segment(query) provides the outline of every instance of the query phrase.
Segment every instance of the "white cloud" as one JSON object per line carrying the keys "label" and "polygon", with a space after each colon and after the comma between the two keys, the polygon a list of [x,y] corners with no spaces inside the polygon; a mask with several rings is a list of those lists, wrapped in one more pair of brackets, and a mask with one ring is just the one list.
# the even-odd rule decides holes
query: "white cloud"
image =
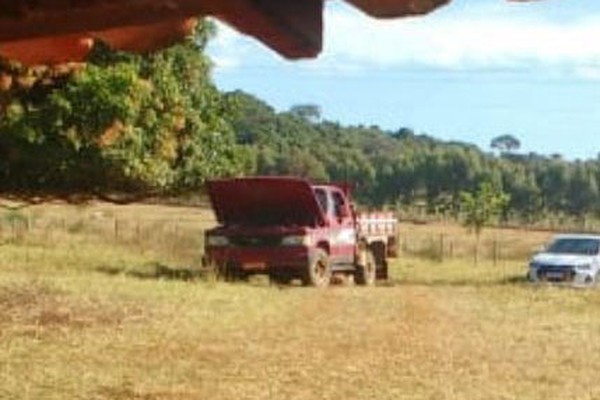
{"label": "white cloud", "polygon": [[217,68],[222,69],[232,69],[245,66],[244,64],[253,63],[252,54],[256,53],[256,49],[259,45],[252,42],[252,39],[245,37],[229,26],[221,22],[215,21],[217,26],[217,35],[209,44],[208,50],[212,60]]}
{"label": "white cloud", "polygon": [[438,13],[425,18],[420,18],[389,21],[377,21],[346,9],[336,9],[329,12],[325,54],[330,59],[336,59],[342,62],[352,62],[366,65],[391,66],[421,65],[443,68],[498,68],[528,66],[567,66],[578,67],[597,64],[600,60],[600,16],[562,22],[549,19],[527,17],[517,18],[515,13],[495,15],[491,12],[451,13]]}
{"label": "white cloud", "polygon": [[[508,9],[506,4],[491,7],[486,4],[467,7],[456,1],[457,7],[449,7],[426,17],[391,20],[378,20],[370,18],[348,6],[335,3],[327,7],[326,20],[325,47],[323,54],[316,60],[299,64],[311,70],[331,71],[352,73],[363,68],[382,67],[398,68],[414,66],[421,66],[443,69],[473,70],[507,68],[511,69],[557,67],[587,78],[600,78],[600,15],[572,17],[567,21],[560,21],[535,12],[519,12],[527,8]],[[281,65],[282,61],[256,42],[240,35],[229,27],[219,23],[219,34],[210,47],[210,53],[219,68],[250,67],[260,67],[266,65]]]}
{"label": "white cloud", "polygon": [[593,66],[589,65],[591,66],[583,66],[574,68],[574,71],[576,75],[580,77],[588,80],[592,80],[599,81],[600,79],[600,66]]}

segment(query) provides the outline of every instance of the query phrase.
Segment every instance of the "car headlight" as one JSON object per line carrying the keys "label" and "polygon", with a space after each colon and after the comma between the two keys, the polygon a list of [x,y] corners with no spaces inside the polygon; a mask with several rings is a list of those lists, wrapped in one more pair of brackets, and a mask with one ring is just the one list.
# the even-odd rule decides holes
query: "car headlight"
{"label": "car headlight", "polygon": [[578,265],[577,264],[576,269],[581,270],[590,270],[591,268],[591,264],[580,264],[582,265]]}
{"label": "car headlight", "polygon": [[227,237],[223,236],[208,236],[207,239],[207,245],[213,247],[220,247],[229,245],[229,240]]}
{"label": "car headlight", "polygon": [[310,246],[311,244],[311,240],[310,236],[300,235],[293,235],[289,236],[286,236],[282,238],[281,245],[284,246]]}

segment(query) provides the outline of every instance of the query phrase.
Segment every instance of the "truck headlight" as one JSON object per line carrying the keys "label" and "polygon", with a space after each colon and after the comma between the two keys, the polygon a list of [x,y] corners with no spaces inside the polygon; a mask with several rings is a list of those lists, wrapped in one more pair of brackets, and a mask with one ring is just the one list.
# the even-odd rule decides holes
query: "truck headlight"
{"label": "truck headlight", "polygon": [[207,245],[211,247],[221,247],[229,245],[229,240],[227,237],[223,236],[208,236],[207,239]]}
{"label": "truck headlight", "polygon": [[293,235],[289,236],[286,236],[282,238],[281,245],[284,246],[310,246],[311,244],[311,240],[310,236],[300,235]]}

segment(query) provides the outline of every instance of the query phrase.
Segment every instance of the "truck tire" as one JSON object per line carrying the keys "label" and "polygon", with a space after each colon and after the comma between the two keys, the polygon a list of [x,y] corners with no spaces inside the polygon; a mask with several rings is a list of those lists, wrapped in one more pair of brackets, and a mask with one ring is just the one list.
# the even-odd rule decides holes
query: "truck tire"
{"label": "truck tire", "polygon": [[376,265],[375,258],[371,250],[365,250],[366,254],[363,258],[364,262],[363,260],[360,264],[356,266],[355,278],[355,282],[360,285],[369,286],[375,285],[376,277]]}
{"label": "truck tire", "polygon": [[369,246],[370,250],[373,254],[375,261],[376,267],[376,278],[379,279],[384,280],[388,279],[388,265],[386,257],[387,254],[386,249],[386,243],[379,241],[373,243]]}
{"label": "truck tire", "polygon": [[329,286],[332,277],[332,273],[328,255],[326,251],[322,249],[317,249],[314,254],[310,259],[305,272],[302,277],[302,282],[305,286],[324,287]]}
{"label": "truck tire", "polygon": [[283,271],[279,271],[275,270],[276,271],[269,271],[269,279],[272,284],[283,285],[288,285],[290,284],[292,280],[292,276],[288,273]]}
{"label": "truck tire", "polygon": [[392,258],[397,258],[399,253],[398,248],[398,243],[397,238],[398,237],[394,236],[393,237],[389,237],[387,243],[387,252],[386,256]]}

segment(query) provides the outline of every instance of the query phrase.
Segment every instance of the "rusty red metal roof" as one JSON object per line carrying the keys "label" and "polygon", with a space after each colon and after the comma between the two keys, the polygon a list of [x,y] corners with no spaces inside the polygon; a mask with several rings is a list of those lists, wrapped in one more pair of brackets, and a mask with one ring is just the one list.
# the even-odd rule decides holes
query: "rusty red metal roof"
{"label": "rusty red metal roof", "polygon": [[[159,49],[185,37],[192,31],[195,16],[213,16],[232,25],[240,31],[256,38],[287,58],[315,57],[322,48],[323,0],[67,0],[0,0],[0,56],[20,61],[26,64],[53,64],[71,61],[82,61],[88,53],[95,40],[101,39],[118,49],[141,52]],[[452,1],[450,0],[346,0],[372,16],[383,18],[425,14]]]}

